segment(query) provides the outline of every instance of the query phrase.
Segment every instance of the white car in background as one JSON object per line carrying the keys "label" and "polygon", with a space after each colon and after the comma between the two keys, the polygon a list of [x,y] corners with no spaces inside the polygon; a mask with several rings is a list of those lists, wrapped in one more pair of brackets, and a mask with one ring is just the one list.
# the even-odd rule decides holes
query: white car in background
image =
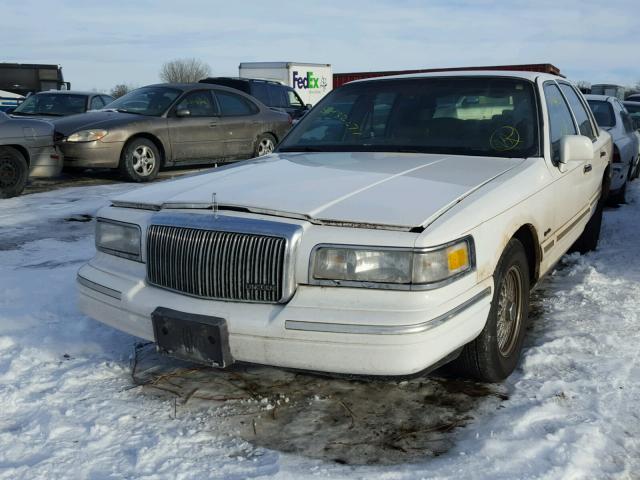
{"label": "white car in background", "polygon": [[239,361],[318,371],[375,375],[408,375],[454,360],[458,372],[486,381],[501,381],[517,367],[528,318],[530,290],[572,246],[581,251],[596,249],[602,216],[602,195],[610,180],[611,137],[597,126],[582,95],[565,79],[545,74],[521,72],[449,72],[355,81],[328,94],[283,140],[276,153],[204,174],[143,188],[117,198],[97,215],[96,256],[77,273],[81,309],[88,315],[124,331],[156,342],[160,352],[221,367]]}
{"label": "white car in background", "polygon": [[640,148],[638,136],[632,118],[618,98],[610,96],[594,95],[587,95],[586,98],[599,126],[604,129],[612,136],[614,147],[612,161],[612,176],[610,190],[610,198],[613,203],[625,203],[627,183],[633,179],[638,166],[638,160]]}

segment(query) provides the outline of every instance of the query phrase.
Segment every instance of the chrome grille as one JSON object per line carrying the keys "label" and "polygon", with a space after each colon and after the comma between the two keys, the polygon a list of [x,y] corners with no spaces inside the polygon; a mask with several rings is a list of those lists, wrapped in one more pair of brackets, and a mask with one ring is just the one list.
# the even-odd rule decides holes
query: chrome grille
{"label": "chrome grille", "polygon": [[274,303],[283,299],[284,266],[287,243],[285,238],[265,235],[200,229],[162,225],[151,225],[148,230],[147,239],[147,276],[149,282],[158,286],[199,297],[216,299]]}

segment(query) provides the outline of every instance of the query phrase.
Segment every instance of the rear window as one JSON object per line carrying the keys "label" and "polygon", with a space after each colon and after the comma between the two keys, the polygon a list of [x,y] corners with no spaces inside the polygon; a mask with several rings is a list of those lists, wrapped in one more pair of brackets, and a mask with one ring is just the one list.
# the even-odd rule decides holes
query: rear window
{"label": "rear window", "polygon": [[41,115],[62,116],[86,112],[86,107],[87,97],[83,95],[51,93],[40,93],[29,97],[15,109],[14,114],[33,115]]}
{"label": "rear window", "polygon": [[615,116],[612,105],[608,101],[594,100],[588,100],[589,105],[599,126],[604,127],[614,127],[616,124]]}

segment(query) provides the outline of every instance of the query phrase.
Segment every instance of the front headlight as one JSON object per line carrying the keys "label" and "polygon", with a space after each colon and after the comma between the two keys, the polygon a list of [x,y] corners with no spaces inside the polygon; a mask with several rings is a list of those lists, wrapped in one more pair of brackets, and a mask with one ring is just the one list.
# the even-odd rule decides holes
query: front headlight
{"label": "front headlight", "polygon": [[318,245],[312,254],[310,283],[328,285],[362,286],[382,288],[428,288],[437,286],[452,280],[474,269],[473,242],[471,236],[436,248],[420,249],[386,248],[350,246]]}
{"label": "front headlight", "polygon": [[141,257],[141,231],[139,225],[98,218],[96,226],[96,233],[95,240],[97,249],[106,253],[131,259],[140,261]]}
{"label": "front headlight", "polygon": [[86,142],[95,141],[99,140],[103,138],[108,134],[107,130],[98,129],[94,130],[85,130],[76,132],[71,135],[67,138],[67,142]]}

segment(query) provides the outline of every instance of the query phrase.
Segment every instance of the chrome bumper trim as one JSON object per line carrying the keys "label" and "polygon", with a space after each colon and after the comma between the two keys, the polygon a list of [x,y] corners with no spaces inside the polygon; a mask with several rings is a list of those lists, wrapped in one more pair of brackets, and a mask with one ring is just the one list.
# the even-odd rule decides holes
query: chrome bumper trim
{"label": "chrome bumper trim", "polygon": [[439,326],[477,303],[491,294],[491,287],[487,287],[482,291],[451,310],[435,318],[417,324],[407,325],[396,325],[392,326],[382,325],[366,325],[344,324],[287,320],[284,327],[288,330],[293,330],[317,332],[351,334],[388,335],[415,334],[424,332]]}
{"label": "chrome bumper trim", "polygon": [[77,282],[86,287],[90,289],[113,298],[121,301],[122,292],[110,288],[96,283],[89,280],[77,274]]}

